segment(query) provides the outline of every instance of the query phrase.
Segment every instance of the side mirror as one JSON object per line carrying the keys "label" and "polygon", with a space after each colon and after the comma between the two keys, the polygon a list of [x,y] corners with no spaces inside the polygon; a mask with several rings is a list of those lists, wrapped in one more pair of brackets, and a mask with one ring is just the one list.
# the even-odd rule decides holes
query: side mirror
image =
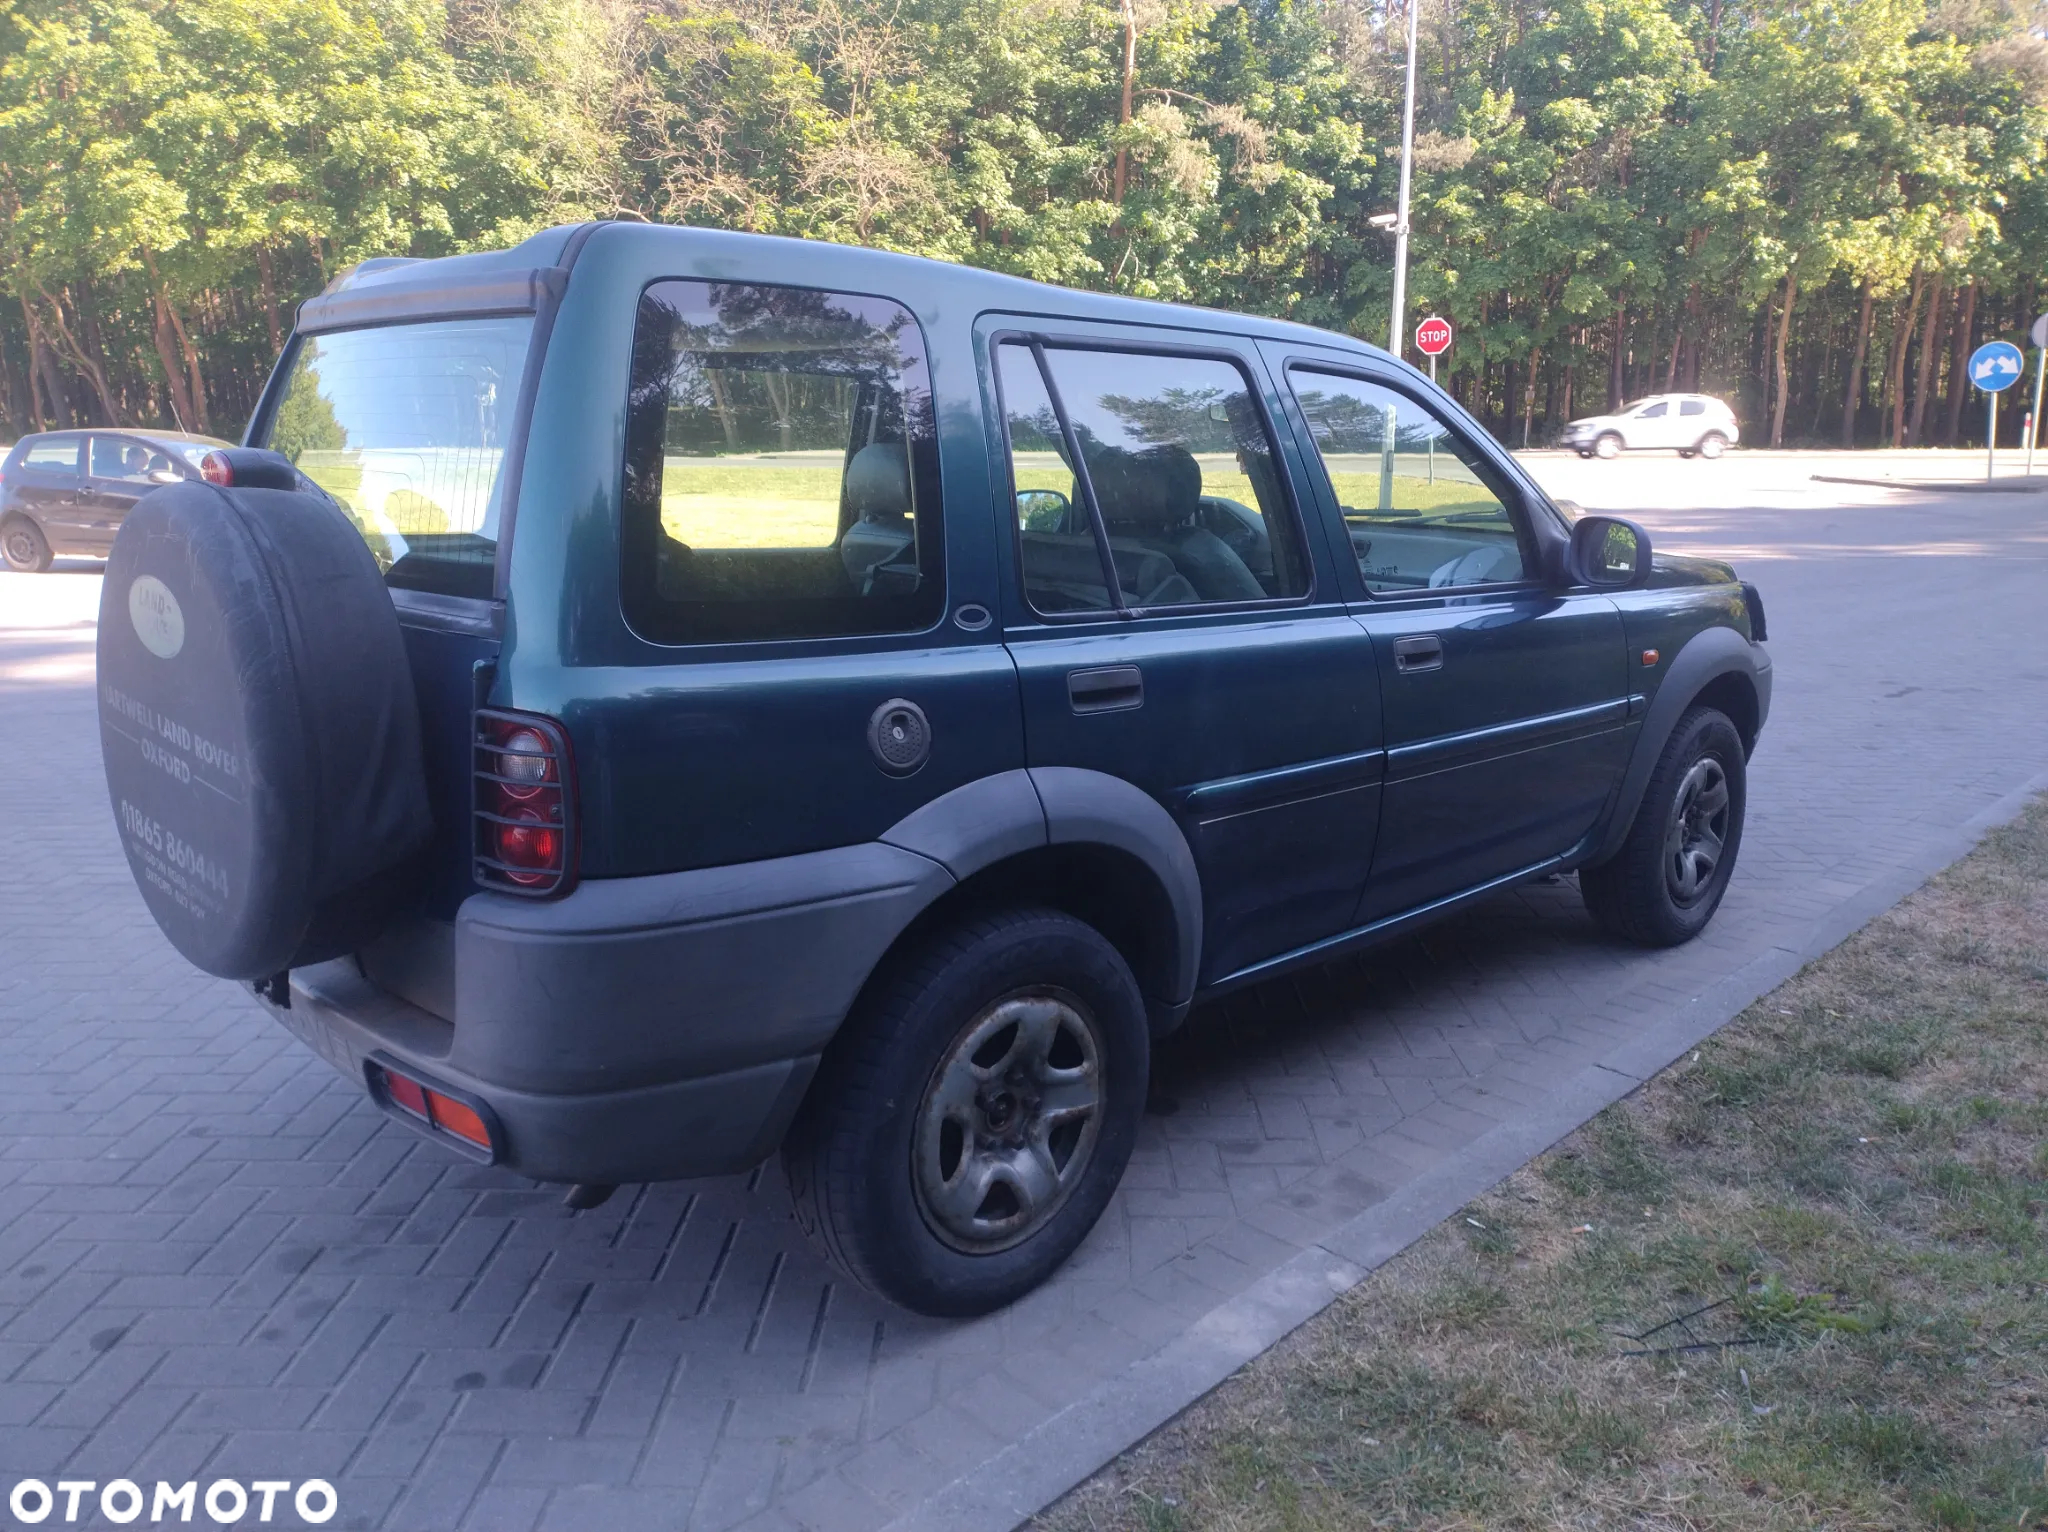
{"label": "side mirror", "polygon": [[1566,573],[1571,584],[1608,589],[1625,589],[1642,583],[1650,576],[1652,556],[1651,538],[1642,527],[1625,519],[1600,515],[1584,515],[1572,523]]}
{"label": "side mirror", "polygon": [[1019,525],[1026,530],[1058,532],[1067,530],[1071,509],[1070,497],[1058,491],[1047,489],[1024,489],[1016,492],[1016,511]]}

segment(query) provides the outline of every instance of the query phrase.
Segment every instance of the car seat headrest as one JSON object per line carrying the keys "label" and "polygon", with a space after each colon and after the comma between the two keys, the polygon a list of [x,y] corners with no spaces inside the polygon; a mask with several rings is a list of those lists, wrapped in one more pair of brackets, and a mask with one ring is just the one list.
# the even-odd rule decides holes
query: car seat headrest
{"label": "car seat headrest", "polygon": [[844,494],[848,511],[854,519],[884,519],[910,516],[912,505],[907,451],[903,443],[872,443],[860,449],[848,465],[844,479]]}
{"label": "car seat headrest", "polygon": [[1166,443],[1134,451],[1110,448],[1089,463],[1090,474],[1107,524],[1161,528],[1184,525],[1198,514],[1202,488],[1202,472],[1191,451],[1178,443]]}

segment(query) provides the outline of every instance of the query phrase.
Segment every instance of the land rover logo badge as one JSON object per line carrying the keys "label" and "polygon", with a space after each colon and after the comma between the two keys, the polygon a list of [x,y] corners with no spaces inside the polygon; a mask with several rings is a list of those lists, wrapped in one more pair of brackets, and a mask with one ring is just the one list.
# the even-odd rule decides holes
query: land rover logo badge
{"label": "land rover logo badge", "polygon": [[185,625],[181,608],[175,596],[165,584],[154,576],[145,574],[135,579],[130,586],[128,605],[132,624],[143,646],[160,658],[171,659],[181,651],[185,636]]}

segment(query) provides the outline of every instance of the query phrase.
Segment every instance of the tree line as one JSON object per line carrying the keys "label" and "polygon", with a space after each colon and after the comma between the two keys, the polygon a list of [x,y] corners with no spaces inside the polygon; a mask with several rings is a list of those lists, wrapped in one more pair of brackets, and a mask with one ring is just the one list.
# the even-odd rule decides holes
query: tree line
{"label": "tree line", "polygon": [[301,300],[360,258],[496,247],[554,223],[593,216],[698,224],[883,246],[1069,284],[1268,313],[1386,341],[1393,239],[1371,220],[1394,207],[1407,3],[1421,4],[1410,317],[1439,312],[1459,327],[1442,379],[1511,444],[1541,443],[1565,420],[1670,388],[1729,396],[1751,442],[1982,442],[1963,362],[1984,338],[2021,340],[2040,303],[2048,208],[2039,172],[2048,122],[2048,51],[2039,10],[2013,0],[0,0],[0,430],[138,422],[232,435],[246,418]]}

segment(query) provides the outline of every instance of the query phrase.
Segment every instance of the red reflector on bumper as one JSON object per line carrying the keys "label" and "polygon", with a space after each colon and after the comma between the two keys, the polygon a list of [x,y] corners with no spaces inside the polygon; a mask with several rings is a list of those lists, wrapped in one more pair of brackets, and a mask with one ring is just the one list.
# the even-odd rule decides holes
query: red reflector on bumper
{"label": "red reflector on bumper", "polygon": [[463,1152],[477,1151],[485,1162],[494,1164],[500,1152],[489,1108],[480,1102],[472,1105],[401,1073],[380,1059],[366,1060],[366,1073],[373,1096],[437,1136],[455,1140],[463,1146]]}
{"label": "red reflector on bumper", "polygon": [[423,1088],[411,1079],[383,1070],[383,1080],[386,1092],[393,1103],[414,1115],[424,1118],[429,1116],[428,1102]]}
{"label": "red reflector on bumper", "polygon": [[438,1127],[487,1151],[492,1148],[489,1131],[479,1114],[469,1107],[431,1090],[426,1092],[430,1119]]}

